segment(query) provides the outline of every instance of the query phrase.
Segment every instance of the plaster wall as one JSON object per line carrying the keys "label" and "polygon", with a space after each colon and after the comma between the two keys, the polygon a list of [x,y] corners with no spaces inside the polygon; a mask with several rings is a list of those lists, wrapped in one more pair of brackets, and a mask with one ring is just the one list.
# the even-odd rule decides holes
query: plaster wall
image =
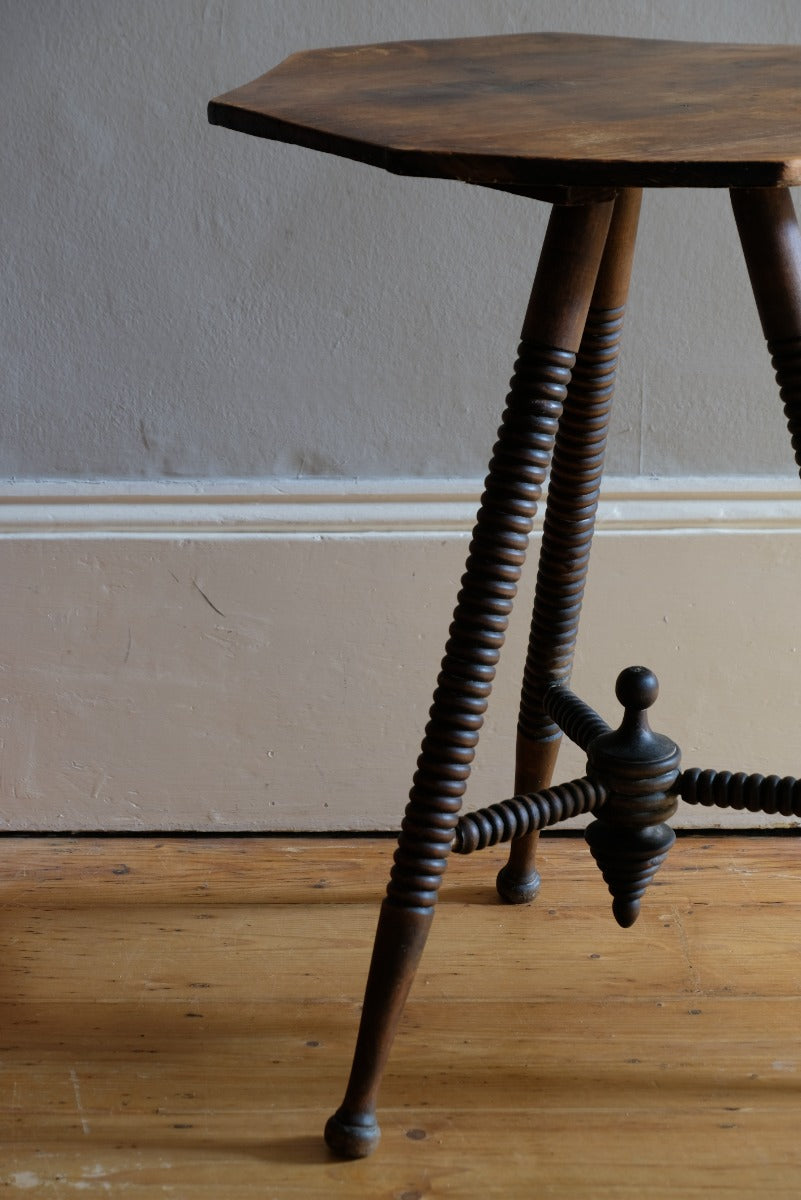
{"label": "plaster wall", "polygon": [[[178,481],[115,485],[23,482],[0,490],[0,832],[377,830],[396,828],[403,812],[473,520],[476,497],[463,483],[401,481],[354,486],[347,481],[303,481],[264,491],[256,483],[196,489]],[[621,720],[613,682],[623,666],[642,662],[656,671],[662,687],[650,721],[681,746],[684,767],[799,776],[798,565],[801,548],[801,502],[796,480],[685,479],[611,483],[600,510],[572,685],[612,726]],[[465,801],[468,811],[513,795],[515,727],[533,589],[539,524],[497,675]],[[672,825],[709,827],[798,826],[786,817],[680,805]],[[558,783],[585,774],[587,757],[565,739],[557,767]]]}
{"label": "plaster wall", "polygon": [[[801,42],[801,6],[791,0],[653,0],[398,0],[390,5],[367,0],[33,0],[0,0],[0,244],[3,256],[0,475],[20,478],[479,477],[484,467],[506,386],[546,214],[541,205],[448,182],[404,180],[352,163],[211,128],[204,119],[208,98],[250,79],[297,49],[337,43],[551,29],[715,40]],[[725,193],[668,191],[647,197],[608,467],[616,475],[789,474],[792,460]]]}

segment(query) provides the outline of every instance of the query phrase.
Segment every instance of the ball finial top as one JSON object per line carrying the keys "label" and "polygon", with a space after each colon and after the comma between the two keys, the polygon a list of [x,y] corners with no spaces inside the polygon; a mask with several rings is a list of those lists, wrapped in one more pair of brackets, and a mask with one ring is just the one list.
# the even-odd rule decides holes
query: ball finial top
{"label": "ball finial top", "polygon": [[650,669],[640,666],[632,666],[621,672],[616,682],[615,694],[618,700],[626,710],[644,710],[650,708],[656,700],[659,692],[659,684],[656,676]]}

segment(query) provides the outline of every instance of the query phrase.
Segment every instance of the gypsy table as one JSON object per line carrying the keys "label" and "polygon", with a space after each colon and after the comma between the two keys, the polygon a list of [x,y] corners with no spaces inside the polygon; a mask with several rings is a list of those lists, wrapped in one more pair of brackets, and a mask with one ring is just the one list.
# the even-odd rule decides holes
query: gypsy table
{"label": "gypsy table", "polygon": [[[375,1114],[376,1097],[393,1036],[427,935],[448,855],[510,840],[511,856],[498,878],[499,893],[510,902],[531,901],[540,886],[534,856],[539,829],[579,813],[594,812],[586,837],[612,894],[614,916],[625,927],[636,919],[641,897],[675,838],[666,822],[680,798],[691,803],[801,816],[801,784],[794,779],[679,769],[680,751],[670,739],[650,731],[646,711],[657,697],[657,680],[645,667],[631,667],[618,677],[617,696],[626,711],[616,731],[568,689],[597,504],[612,392],[642,187],[728,187],[761,321],[772,355],[798,463],[801,467],[801,239],[788,186],[801,183],[801,47],[719,45],[546,34],[374,45],[298,53],[262,77],[211,102],[209,120],[238,131],[331,152],[401,174],[455,179],[550,202],[553,207],[523,326],[521,344],[480,507],[376,936],[351,1077],[343,1104],[326,1126],[326,1139],[335,1152],[356,1158],[372,1151],[380,1136]],[[462,818],[458,817],[542,486],[551,467],[538,576],[518,725],[515,797]],[[563,732],[588,753],[587,776],[556,787],[549,784]]]}

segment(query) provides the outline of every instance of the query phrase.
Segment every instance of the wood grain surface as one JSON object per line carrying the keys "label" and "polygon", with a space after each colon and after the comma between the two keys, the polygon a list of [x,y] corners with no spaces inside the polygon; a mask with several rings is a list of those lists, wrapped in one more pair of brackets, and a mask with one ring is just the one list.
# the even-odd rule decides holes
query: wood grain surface
{"label": "wood grain surface", "polygon": [[801,46],[714,44],[546,33],[431,41],[413,41],[300,52],[259,78],[210,102],[210,122],[258,136],[291,142],[342,155],[402,174],[441,177],[506,188],[657,186],[769,186],[801,183]]}
{"label": "wood grain surface", "polygon": [[499,905],[492,882],[503,855],[490,851],[452,863],[382,1092],[383,1141],[374,1158],[349,1164],[331,1159],[320,1134],[347,1072],[377,910],[392,849],[390,840],[190,839],[6,839],[3,844],[0,1075],[0,1189],[4,1196],[138,1196],[401,1200],[556,1197],[572,1200],[796,1198],[801,1182],[797,1119],[801,1072],[801,996],[798,983],[801,864],[798,838],[680,838],[647,898],[637,927],[621,931],[609,916],[606,889],[581,840],[545,837],[542,850],[543,889],[535,906]]}

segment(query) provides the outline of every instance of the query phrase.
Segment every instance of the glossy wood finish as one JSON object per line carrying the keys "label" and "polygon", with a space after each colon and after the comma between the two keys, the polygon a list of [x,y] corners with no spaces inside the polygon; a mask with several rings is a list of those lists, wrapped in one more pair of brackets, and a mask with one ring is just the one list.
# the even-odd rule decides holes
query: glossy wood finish
{"label": "glossy wood finish", "polygon": [[547,187],[770,186],[801,183],[801,47],[724,45],[546,33],[338,48],[299,53],[261,77],[210,102],[210,121],[253,135],[295,143],[365,162],[401,174],[440,177],[523,190]]}

